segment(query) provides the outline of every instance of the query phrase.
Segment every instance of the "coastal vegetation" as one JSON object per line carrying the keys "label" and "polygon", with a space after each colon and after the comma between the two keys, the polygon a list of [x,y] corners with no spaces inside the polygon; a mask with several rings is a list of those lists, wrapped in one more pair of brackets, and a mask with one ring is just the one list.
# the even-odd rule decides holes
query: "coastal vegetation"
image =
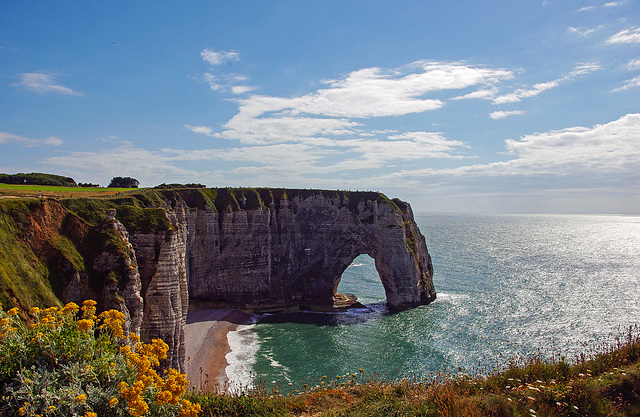
{"label": "coastal vegetation", "polygon": [[159,371],[159,361],[166,355],[167,344],[157,339],[148,344],[141,343],[137,336],[123,333],[124,315],[114,309],[96,315],[96,303],[89,299],[80,307],[71,302],[63,307],[32,308],[27,312],[14,308],[0,312],[0,416],[7,416],[240,416],[634,416],[640,413],[640,337],[637,329],[632,328],[610,345],[594,347],[594,354],[586,353],[572,360],[562,357],[544,359],[539,356],[509,361],[500,369],[483,376],[436,374],[422,381],[410,380],[383,381],[360,370],[353,374],[322,377],[313,385],[307,381],[304,385],[256,383],[256,387],[232,394],[205,392],[186,393],[187,382],[184,375],[173,369]]}
{"label": "coastal vegetation", "polygon": [[184,375],[173,369],[158,371],[160,360],[165,359],[168,347],[162,340],[154,339],[148,344],[142,343],[135,334],[124,335],[125,314],[115,310],[106,311],[96,316],[96,301],[86,300],[81,307],[71,302],[60,308],[55,306],[44,309],[33,307],[26,313],[14,308],[0,312],[0,416],[81,416],[86,417],[109,416],[196,416],[201,407],[184,398],[187,382]]}

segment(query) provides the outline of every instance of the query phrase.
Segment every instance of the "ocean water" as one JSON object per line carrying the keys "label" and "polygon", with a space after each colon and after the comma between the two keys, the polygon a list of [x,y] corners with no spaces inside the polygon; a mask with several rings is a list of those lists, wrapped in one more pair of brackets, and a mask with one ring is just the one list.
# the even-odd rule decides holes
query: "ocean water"
{"label": "ocean water", "polygon": [[386,308],[384,292],[372,259],[365,255],[358,257],[344,273],[338,291],[355,293],[367,308],[338,313],[301,313],[282,315],[262,315],[254,323],[228,335],[232,351],[227,357],[227,373],[232,383],[250,386],[256,381],[287,383],[316,382],[323,376],[332,377],[362,371],[390,380],[398,378],[429,378],[438,371],[480,373],[502,363],[507,359],[537,354],[548,357],[559,353],[570,358],[594,345],[610,341],[640,321],[640,217],[626,216],[508,215],[415,215],[425,239],[435,268],[434,283],[439,298],[432,304],[401,312],[391,312]]}

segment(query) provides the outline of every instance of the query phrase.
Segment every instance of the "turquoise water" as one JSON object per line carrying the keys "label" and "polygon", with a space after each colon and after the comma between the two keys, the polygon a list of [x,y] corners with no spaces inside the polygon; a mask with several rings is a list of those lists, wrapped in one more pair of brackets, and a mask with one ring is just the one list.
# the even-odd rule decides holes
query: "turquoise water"
{"label": "turquoise water", "polygon": [[343,275],[338,291],[354,293],[367,308],[341,313],[304,313],[260,316],[255,325],[243,326],[228,336],[233,351],[227,358],[230,363],[227,372],[231,380],[246,385],[256,378],[284,383],[317,380],[324,375],[330,377],[363,370],[387,378],[427,378],[435,372],[481,372],[508,358],[539,353],[546,357],[556,353],[572,356],[584,350],[586,345],[608,341],[640,320],[640,217],[620,216],[504,215],[500,216],[443,215],[417,215],[416,219],[427,243],[435,268],[434,284],[439,298],[430,305],[396,313],[387,310],[383,290],[372,259],[365,255],[358,257]]}

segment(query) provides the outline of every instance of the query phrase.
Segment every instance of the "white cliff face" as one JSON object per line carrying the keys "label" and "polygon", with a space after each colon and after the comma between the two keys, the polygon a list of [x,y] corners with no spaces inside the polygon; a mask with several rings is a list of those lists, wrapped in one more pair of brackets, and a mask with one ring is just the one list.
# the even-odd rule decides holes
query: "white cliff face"
{"label": "white cliff face", "polygon": [[269,310],[287,308],[301,308],[331,304],[342,273],[358,255],[365,253],[374,258],[391,308],[401,309],[428,303],[436,297],[431,280],[432,266],[424,241],[418,230],[409,207],[403,212],[390,204],[363,200],[354,208],[350,208],[348,202],[338,197],[330,198],[316,195],[312,197],[284,199],[263,208],[219,213],[209,210],[192,212],[186,216],[188,233],[187,256],[189,263],[189,297],[192,302],[202,303],[212,307]]}
{"label": "white cliff face", "polygon": [[143,324],[141,334],[141,339],[148,342],[156,338],[162,339],[169,347],[166,360],[164,364],[184,372],[185,351],[184,344],[184,329],[188,307],[187,278],[185,258],[186,254],[185,246],[186,230],[183,225],[177,224],[176,231],[172,230],[154,233],[133,233],[130,238],[139,260],[139,266],[144,302]]}

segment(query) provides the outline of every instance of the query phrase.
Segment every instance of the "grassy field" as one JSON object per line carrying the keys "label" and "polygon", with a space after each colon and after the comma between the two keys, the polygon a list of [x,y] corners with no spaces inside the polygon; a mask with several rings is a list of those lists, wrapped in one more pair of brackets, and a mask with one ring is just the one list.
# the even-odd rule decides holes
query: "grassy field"
{"label": "grassy field", "polygon": [[59,198],[88,197],[105,197],[114,196],[118,193],[141,190],[137,188],[101,188],[79,187],[42,186],[40,185],[22,185],[6,184],[0,183],[0,198],[17,197],[30,197],[37,198],[41,191],[42,197]]}

